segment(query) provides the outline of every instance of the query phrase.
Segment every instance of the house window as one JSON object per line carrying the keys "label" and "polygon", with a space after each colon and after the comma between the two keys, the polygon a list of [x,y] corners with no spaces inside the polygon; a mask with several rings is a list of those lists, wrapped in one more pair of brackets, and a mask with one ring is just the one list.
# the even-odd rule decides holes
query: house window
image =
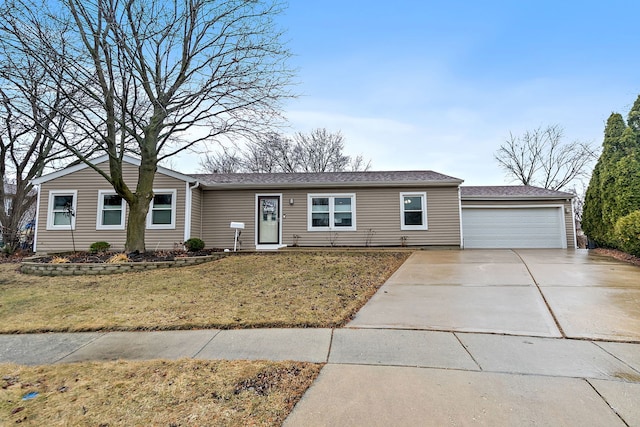
{"label": "house window", "polygon": [[49,192],[49,199],[47,223],[47,230],[66,230],[75,229],[76,210],[77,194],[77,190],[63,191],[53,190]]}
{"label": "house window", "polygon": [[426,192],[421,192],[419,193],[400,193],[401,217],[401,230],[427,230]]}
{"label": "house window", "polygon": [[309,208],[308,215],[308,231],[321,230],[350,231],[356,230],[355,215],[355,194],[308,194],[308,204]]}
{"label": "house window", "polygon": [[108,191],[100,190],[98,194],[98,215],[96,229],[103,230],[123,230],[125,223],[125,203],[121,196],[112,191]]}
{"label": "house window", "polygon": [[154,190],[154,196],[151,202],[147,219],[147,228],[152,229],[175,229],[176,205],[176,190]]}

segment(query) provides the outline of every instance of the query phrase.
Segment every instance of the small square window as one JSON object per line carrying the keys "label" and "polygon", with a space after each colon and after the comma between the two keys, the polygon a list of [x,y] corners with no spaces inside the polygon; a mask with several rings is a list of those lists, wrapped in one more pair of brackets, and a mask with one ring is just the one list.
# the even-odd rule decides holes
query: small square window
{"label": "small square window", "polygon": [[106,190],[100,190],[98,194],[98,215],[96,229],[101,230],[123,230],[125,227],[125,203],[121,196],[112,191]]}
{"label": "small square window", "polygon": [[77,196],[77,190],[65,191],[53,190],[49,192],[49,203],[47,221],[47,230],[64,230],[75,229],[76,208]]}
{"label": "small square window", "polygon": [[154,196],[151,202],[147,219],[147,228],[152,229],[171,229],[175,228],[176,208],[176,190],[154,190]]}
{"label": "small square window", "polygon": [[400,193],[401,215],[401,230],[427,230],[426,192],[422,192],[420,193]]}

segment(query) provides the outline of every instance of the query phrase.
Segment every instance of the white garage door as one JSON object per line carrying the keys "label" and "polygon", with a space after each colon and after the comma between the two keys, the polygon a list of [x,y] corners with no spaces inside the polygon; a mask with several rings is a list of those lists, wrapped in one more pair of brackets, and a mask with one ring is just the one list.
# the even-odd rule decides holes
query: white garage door
{"label": "white garage door", "polygon": [[463,207],[462,212],[464,248],[567,248],[566,237],[564,228],[562,208],[552,207],[530,208],[479,208]]}

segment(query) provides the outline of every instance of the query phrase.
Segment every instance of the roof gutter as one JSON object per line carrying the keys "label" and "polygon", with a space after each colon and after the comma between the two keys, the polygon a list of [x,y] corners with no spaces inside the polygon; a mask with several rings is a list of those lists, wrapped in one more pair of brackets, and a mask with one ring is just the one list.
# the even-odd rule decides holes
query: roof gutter
{"label": "roof gutter", "polygon": [[246,189],[285,188],[355,188],[353,187],[374,188],[426,187],[459,186],[463,181],[461,180],[445,180],[441,181],[433,181],[427,182],[423,181],[401,182],[377,182],[373,181],[361,182],[315,182],[293,183],[206,183],[200,182],[202,189]]}
{"label": "roof gutter", "polygon": [[477,196],[479,195],[466,196],[462,195],[460,200],[494,201],[517,200],[524,200],[522,201],[531,200],[573,200],[576,196],[569,193],[565,194],[559,195],[548,195],[544,196],[542,195],[538,196],[532,195],[491,196]]}

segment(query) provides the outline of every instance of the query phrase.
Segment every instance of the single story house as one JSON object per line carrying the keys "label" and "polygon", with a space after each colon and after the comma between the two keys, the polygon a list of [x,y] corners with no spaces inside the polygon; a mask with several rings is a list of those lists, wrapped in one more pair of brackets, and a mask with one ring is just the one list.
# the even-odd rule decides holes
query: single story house
{"label": "single story house", "polygon": [[[526,186],[482,187],[463,187],[461,179],[430,171],[240,174],[184,174],[159,166],[154,183],[154,196],[147,219],[146,244],[148,250],[173,249],[190,237],[200,237],[208,247],[233,248],[235,230],[230,228],[232,222],[245,224],[240,238],[242,250],[263,250],[294,246],[398,246],[492,248],[505,247],[575,248],[571,194]],[[77,164],[34,180],[38,190],[34,252],[47,253],[72,250],[72,230],[76,248],[84,250],[95,241],[107,241],[115,251],[124,249],[127,205],[97,172],[84,164]],[[123,172],[129,185],[135,187],[139,160],[126,156]],[[107,156],[95,160],[101,169],[108,171]]]}

